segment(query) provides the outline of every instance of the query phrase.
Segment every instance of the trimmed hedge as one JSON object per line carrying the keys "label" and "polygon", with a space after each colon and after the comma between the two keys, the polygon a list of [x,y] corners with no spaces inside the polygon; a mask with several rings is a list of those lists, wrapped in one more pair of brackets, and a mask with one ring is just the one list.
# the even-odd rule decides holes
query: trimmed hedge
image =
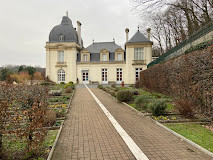
{"label": "trimmed hedge", "polygon": [[201,51],[198,51],[184,55],[172,60],[170,60],[162,64],[158,64],[149,68],[146,70],[142,71],[140,76],[141,78],[139,83],[140,87],[145,87],[149,89],[166,95],[178,97],[179,99],[183,99],[189,101],[194,107],[194,111],[205,115],[213,120],[213,77],[212,79],[213,73],[213,44],[207,48]]}
{"label": "trimmed hedge", "polygon": [[121,102],[125,102],[132,101],[133,100],[134,92],[133,90],[121,90],[117,92],[117,100]]}

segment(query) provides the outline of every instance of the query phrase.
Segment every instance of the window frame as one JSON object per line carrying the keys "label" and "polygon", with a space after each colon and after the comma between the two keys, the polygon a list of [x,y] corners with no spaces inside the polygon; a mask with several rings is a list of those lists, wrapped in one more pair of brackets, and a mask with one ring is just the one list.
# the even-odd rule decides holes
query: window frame
{"label": "window frame", "polygon": [[59,69],[57,72],[57,77],[58,83],[63,82],[65,82],[66,78],[66,75],[64,70],[63,69]]}
{"label": "window frame", "polygon": [[140,48],[134,48],[134,60],[145,60],[144,51],[144,47]]}
{"label": "window frame", "polygon": [[58,62],[60,63],[64,63],[64,51],[58,51]]}
{"label": "window frame", "polygon": [[[123,58],[122,55],[123,57],[122,53],[117,53],[117,61],[122,61],[123,59]],[[120,56],[120,57],[119,58],[119,56]]]}
{"label": "window frame", "polygon": [[121,68],[116,68],[116,81],[117,83],[121,83],[123,80],[123,69]]}
{"label": "window frame", "polygon": [[102,54],[102,61],[107,61],[108,59],[107,54]]}
{"label": "window frame", "polygon": [[89,61],[88,60],[88,55],[87,54],[83,54],[83,62]]}
{"label": "window frame", "polygon": [[108,69],[106,68],[102,68],[101,71],[101,75],[102,83],[105,82],[105,84],[108,80]]}
{"label": "window frame", "polygon": [[59,36],[59,41],[64,41],[64,36],[62,35]]}

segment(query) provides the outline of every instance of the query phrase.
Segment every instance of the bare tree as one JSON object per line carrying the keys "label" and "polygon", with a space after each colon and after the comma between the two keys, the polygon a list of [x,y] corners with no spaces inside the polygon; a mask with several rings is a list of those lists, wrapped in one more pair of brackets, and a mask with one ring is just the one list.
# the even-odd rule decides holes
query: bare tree
{"label": "bare tree", "polygon": [[153,39],[156,43],[161,52],[167,51],[182,41],[186,38],[194,33],[201,27],[213,19],[213,0],[130,0],[132,5],[132,11],[139,15],[142,21],[142,26],[149,26],[152,30],[151,34]]}

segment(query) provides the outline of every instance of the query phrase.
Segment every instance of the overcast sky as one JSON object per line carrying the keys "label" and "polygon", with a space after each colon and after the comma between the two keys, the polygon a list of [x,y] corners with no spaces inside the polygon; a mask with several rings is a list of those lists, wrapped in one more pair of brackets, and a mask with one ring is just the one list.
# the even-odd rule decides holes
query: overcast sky
{"label": "overcast sky", "polygon": [[66,15],[67,10],[69,14],[69,17],[72,21],[74,27],[76,27],[76,22],[79,21],[82,23],[82,38],[84,42],[84,48],[91,44],[93,39],[97,42],[112,41],[114,36],[116,44],[124,46],[125,40],[125,28],[130,28],[130,39],[137,30],[137,27],[140,21],[130,10],[129,0],[6,0],[2,0],[0,7],[0,67],[7,64],[20,65],[31,65],[33,66],[37,65],[45,67],[45,44],[48,40],[49,33],[54,26],[61,23],[62,17]]}

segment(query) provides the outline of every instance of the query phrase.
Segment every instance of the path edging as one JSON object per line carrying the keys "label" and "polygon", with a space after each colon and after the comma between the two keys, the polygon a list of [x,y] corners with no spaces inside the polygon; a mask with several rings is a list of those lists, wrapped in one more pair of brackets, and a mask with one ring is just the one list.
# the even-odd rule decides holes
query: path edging
{"label": "path edging", "polygon": [[176,132],[172,130],[160,123],[154,120],[149,117],[147,117],[142,113],[134,108],[128,104],[124,102],[122,102],[122,103],[130,108],[135,111],[139,113],[146,118],[152,121],[158,125],[159,126],[165,129],[176,136],[180,138],[186,142],[199,150],[212,157],[213,157],[213,153],[209,151],[201,146],[192,141],[188,139]]}
{"label": "path edging", "polygon": [[[51,160],[52,157],[56,146],[60,136],[64,123],[65,120],[64,120],[61,125],[58,133],[55,140],[50,152],[48,156],[47,160]],[[73,93],[71,96],[70,102],[69,105],[69,109],[74,95],[75,93],[75,89]]]}

